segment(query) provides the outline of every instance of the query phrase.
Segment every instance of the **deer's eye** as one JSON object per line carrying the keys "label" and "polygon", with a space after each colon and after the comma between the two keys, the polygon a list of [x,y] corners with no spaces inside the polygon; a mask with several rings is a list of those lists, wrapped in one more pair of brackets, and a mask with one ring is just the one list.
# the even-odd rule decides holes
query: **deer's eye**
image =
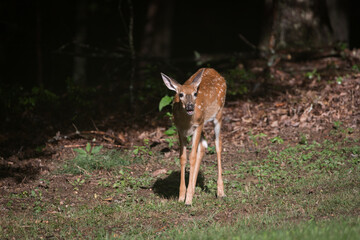
{"label": "deer's eye", "polygon": [[185,95],[183,93],[179,93],[179,97],[181,98]]}
{"label": "deer's eye", "polygon": [[197,97],[197,92],[195,92],[194,95],[194,97]]}

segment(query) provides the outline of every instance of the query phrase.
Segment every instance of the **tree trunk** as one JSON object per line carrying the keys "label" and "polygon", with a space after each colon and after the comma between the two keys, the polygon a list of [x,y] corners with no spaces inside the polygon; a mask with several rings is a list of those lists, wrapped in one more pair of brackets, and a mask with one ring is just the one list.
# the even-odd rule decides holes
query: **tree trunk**
{"label": "tree trunk", "polygon": [[37,66],[37,84],[41,87],[43,87],[43,61],[42,42],[42,28],[41,19],[42,21],[41,12],[41,4],[40,0],[38,0],[36,3],[36,46]]}
{"label": "tree trunk", "polygon": [[172,27],[174,0],[168,0],[164,1],[160,0],[153,0],[150,1],[147,13],[147,21],[145,27],[144,33],[143,40],[141,44],[141,49],[140,54],[143,56],[154,57],[169,58],[171,53],[171,37],[172,33],[171,31]]}
{"label": "tree trunk", "polygon": [[73,66],[73,79],[75,84],[80,85],[85,85],[87,76],[86,71],[87,59],[80,56],[84,53],[81,45],[85,42],[87,35],[87,22],[86,24],[87,16],[87,0],[78,0],[77,4],[76,23],[76,32],[74,40],[75,50],[75,54]]}
{"label": "tree trunk", "polygon": [[259,44],[259,48],[264,50],[289,48],[304,49],[311,49],[332,44],[333,40],[327,16],[327,11],[326,0],[265,0],[265,13],[267,17],[265,26],[262,38]]}
{"label": "tree trunk", "polygon": [[337,42],[341,42],[347,44],[349,44],[349,25],[348,21],[349,7],[349,2],[346,0],[326,0],[329,18],[331,25],[332,30],[334,39]]}

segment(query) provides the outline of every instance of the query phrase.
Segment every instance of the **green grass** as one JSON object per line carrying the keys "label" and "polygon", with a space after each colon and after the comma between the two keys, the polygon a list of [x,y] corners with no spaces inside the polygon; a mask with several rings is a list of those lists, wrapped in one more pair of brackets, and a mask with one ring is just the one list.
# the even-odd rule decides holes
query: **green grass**
{"label": "green grass", "polygon": [[[217,167],[210,161],[204,161],[202,167],[204,188],[197,187],[192,206],[188,207],[176,201],[177,193],[168,199],[153,191],[154,183],[159,180],[153,177],[146,169],[151,163],[172,170],[179,169],[174,161],[165,161],[161,154],[151,153],[147,147],[136,154],[132,151],[101,151],[94,153],[89,149],[66,162],[56,174],[46,176],[23,189],[15,189],[1,197],[0,235],[4,239],[39,239],[43,238],[56,239],[150,239],[158,238],[169,239],[356,239],[360,233],[360,194],[360,147],[356,139],[341,138],[337,143],[329,140],[292,145],[274,144],[262,149],[258,154],[243,151],[240,155],[247,155],[246,160],[237,155],[230,156],[231,166],[224,169],[224,179],[227,198],[218,200],[215,196],[216,190]],[[173,186],[164,185],[159,191],[166,191]],[[163,179],[171,178],[172,174],[170,170],[167,175],[161,175]],[[59,183],[53,179],[67,179]],[[214,154],[206,158],[217,158]]]}
{"label": "green grass", "polygon": [[130,154],[124,154],[123,152],[114,150],[110,150],[105,152],[91,153],[84,152],[83,154],[79,153],[77,155],[74,159],[68,160],[62,167],[62,173],[79,174],[85,174],[97,170],[112,170],[115,168],[123,166],[127,166],[137,160],[132,158]]}
{"label": "green grass", "polygon": [[353,218],[349,219],[344,219],[326,220],[317,222],[313,221],[304,222],[300,224],[288,224],[287,226],[275,227],[260,230],[247,225],[247,219],[230,226],[222,226],[216,225],[211,228],[204,229],[196,226],[189,229],[178,229],[165,233],[160,237],[175,239],[244,239],[255,240],[300,239],[314,239],[323,240],[335,239],[333,240],[342,239],[358,239],[360,232],[360,220],[357,218]]}

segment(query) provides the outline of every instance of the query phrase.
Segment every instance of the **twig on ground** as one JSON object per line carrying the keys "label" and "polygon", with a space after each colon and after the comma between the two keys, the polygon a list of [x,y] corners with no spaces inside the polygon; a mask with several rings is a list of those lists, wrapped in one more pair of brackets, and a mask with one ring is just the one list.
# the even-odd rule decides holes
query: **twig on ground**
{"label": "twig on ground", "polygon": [[[94,143],[90,144],[93,146],[97,146],[102,145],[109,148],[124,148],[124,146],[120,145],[113,144],[101,143]],[[65,145],[62,147],[67,148],[81,148],[86,147],[86,144],[71,144],[69,145]]]}
{"label": "twig on ground", "polygon": [[57,141],[63,139],[67,139],[71,137],[76,136],[84,137],[84,135],[98,135],[102,136],[103,139],[110,142],[116,142],[122,144],[124,144],[124,140],[116,136],[115,135],[114,133],[110,133],[102,131],[96,130],[95,132],[94,130],[88,131],[79,131],[75,125],[73,124],[74,127],[76,131],[75,132],[70,134],[64,135],[57,134],[56,137],[53,138],[48,141],[50,142],[55,140]]}
{"label": "twig on ground", "polygon": [[74,127],[76,132],[74,133],[79,134],[80,133],[78,129],[77,128],[74,123],[72,123],[73,127]]}
{"label": "twig on ground", "polygon": [[91,119],[93,125],[96,131],[100,131],[99,130],[96,125],[93,119]]}

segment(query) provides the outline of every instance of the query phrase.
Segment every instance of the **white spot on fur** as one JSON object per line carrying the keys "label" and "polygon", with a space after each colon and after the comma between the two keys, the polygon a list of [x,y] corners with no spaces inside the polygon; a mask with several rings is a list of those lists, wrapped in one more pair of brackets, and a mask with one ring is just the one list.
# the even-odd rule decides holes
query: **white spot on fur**
{"label": "white spot on fur", "polygon": [[201,143],[205,149],[208,147],[207,141],[204,139],[202,139]]}

